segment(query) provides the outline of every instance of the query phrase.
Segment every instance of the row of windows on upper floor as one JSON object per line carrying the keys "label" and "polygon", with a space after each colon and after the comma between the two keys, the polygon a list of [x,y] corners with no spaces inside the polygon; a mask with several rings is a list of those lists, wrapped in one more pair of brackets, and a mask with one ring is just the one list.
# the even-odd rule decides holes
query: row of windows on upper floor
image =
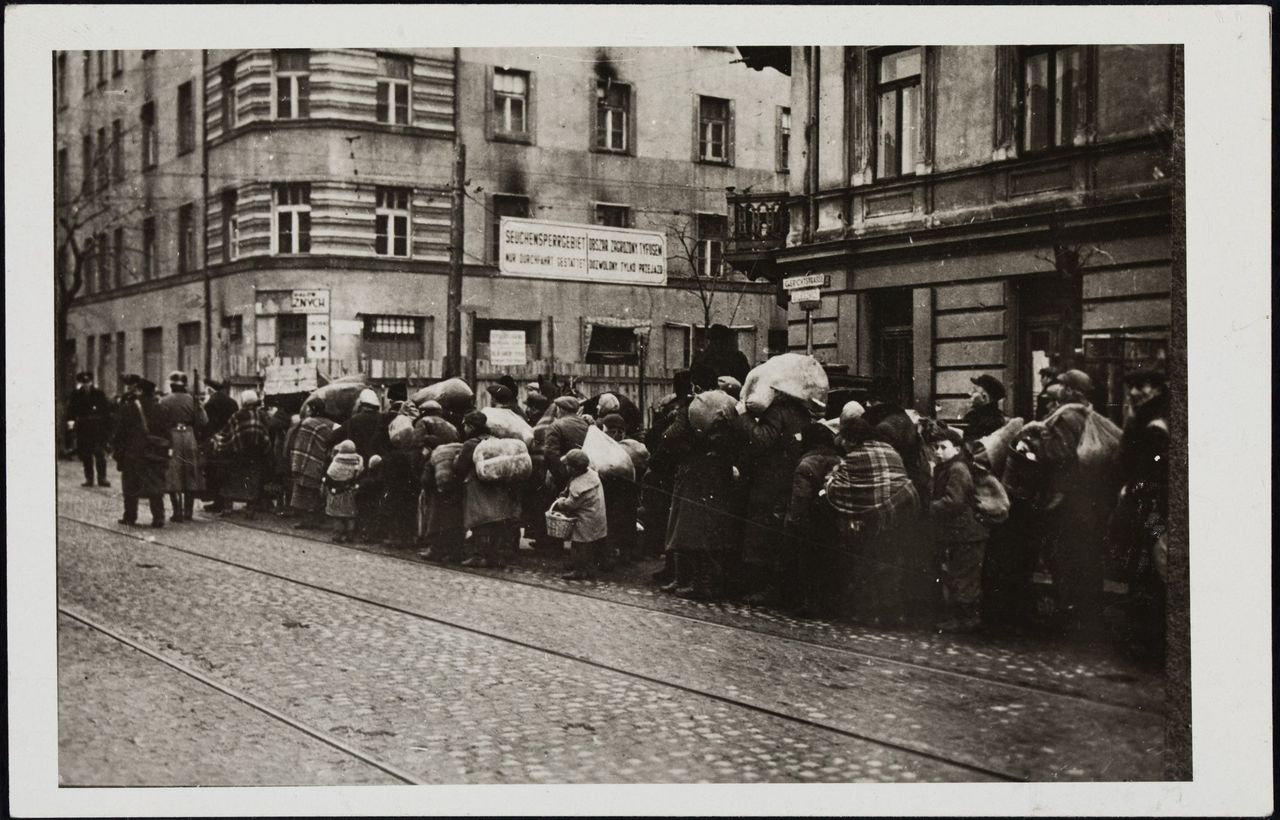
{"label": "row of windows on upper floor", "polygon": [[[490,140],[529,143],[534,141],[534,74],[527,71],[493,68],[486,129]],[[590,130],[593,150],[624,155],[634,154],[636,142],[633,84],[602,79],[596,83]],[[273,52],[272,114],[276,120],[297,120],[311,117],[310,52],[306,50],[277,50]],[[696,142],[693,159],[701,163],[734,165],[734,107],[731,99],[699,95],[696,104]],[[392,125],[413,125],[413,57],[380,54],[374,113],[377,122]],[[234,58],[220,66],[221,104],[219,115],[224,133],[239,127],[240,95]],[[196,147],[196,121],[192,81],[179,86],[177,104],[178,154],[182,154]],[[139,114],[143,134],[143,170],[154,167],[158,160],[157,103],[148,99]],[[776,170],[787,172],[790,159],[790,111],[781,106],[775,114]],[[65,53],[59,55],[59,80],[56,84],[59,106],[65,105]]]}
{"label": "row of windows on upper floor", "polygon": [[[160,226],[153,215],[140,222],[141,245],[130,247],[131,237],[122,226],[93,235],[85,245],[81,270],[85,293],[103,292],[135,282],[160,278]],[[310,183],[280,183],[273,186],[271,220],[271,255],[303,255],[312,253],[312,207]],[[369,236],[375,256],[411,259],[413,252],[412,189],[376,186],[375,205]],[[694,258],[690,260],[699,276],[716,278],[724,275],[723,253],[728,221],[724,214],[698,213],[690,226],[693,232]],[[487,213],[488,263],[497,264],[501,217],[527,218],[531,211],[529,197],[513,195],[493,195]],[[241,218],[235,189],[221,193],[221,262],[236,261],[241,255]],[[177,208],[176,273],[181,274],[197,268],[195,203],[187,203]],[[604,226],[625,228],[633,226],[633,208],[623,204],[593,203],[594,222]],[[59,265],[64,271],[70,262],[65,245],[60,250]]]}

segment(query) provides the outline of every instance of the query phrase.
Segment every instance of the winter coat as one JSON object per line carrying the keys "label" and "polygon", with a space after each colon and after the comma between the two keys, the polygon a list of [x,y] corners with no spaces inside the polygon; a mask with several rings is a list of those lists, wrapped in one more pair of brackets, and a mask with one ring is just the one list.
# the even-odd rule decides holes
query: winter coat
{"label": "winter coat", "polygon": [[334,421],[322,416],[312,416],[301,420],[290,444],[289,461],[291,474],[302,487],[317,489],[321,486],[328,458],[328,438],[334,428]]}
{"label": "winter coat", "polygon": [[956,456],[946,463],[938,465],[932,479],[932,488],[929,511],[939,543],[974,542],[988,539],[988,531],[977,519],[975,511],[977,501],[972,469],[962,456]]}
{"label": "winter coat", "polygon": [[68,401],[67,418],[75,422],[76,441],[81,449],[98,447],[105,444],[110,435],[112,411],[111,402],[103,391],[96,387],[86,389],[76,388]]}
{"label": "winter coat", "polygon": [[568,482],[569,478],[566,468],[561,462],[561,457],[573,449],[582,448],[590,425],[583,417],[576,415],[569,415],[555,419],[548,428],[543,449],[546,465],[557,487],[564,487]]}
{"label": "winter coat", "polygon": [[145,459],[148,435],[170,439],[167,415],[154,396],[146,396],[134,401],[126,401],[121,408],[120,419],[112,441],[112,447],[122,478],[123,495],[149,497],[166,492],[167,462],[158,462]]}
{"label": "winter coat", "polygon": [[1139,408],[1124,426],[1120,446],[1119,469],[1121,482],[1127,489],[1142,484],[1151,485],[1167,496],[1168,472],[1168,450],[1170,438],[1167,419],[1168,411],[1168,398],[1164,394],[1153,398]]}
{"label": "winter coat", "polygon": [[597,541],[606,537],[608,533],[608,527],[606,505],[601,479],[594,469],[588,468],[585,472],[570,479],[565,489],[555,504],[557,510],[564,514],[578,519],[573,529],[571,538],[573,542],[584,543]]}
{"label": "winter coat", "polygon": [[800,433],[810,422],[809,412],[799,401],[780,395],[758,420],[747,416],[739,416],[735,421],[736,430],[741,439],[743,467],[749,481],[747,521],[743,539],[743,560],[749,563],[773,564],[778,561],[784,548],[783,537],[787,506],[790,499],[794,474],[801,457]]}
{"label": "winter coat", "polygon": [[335,428],[328,437],[327,446],[331,449],[345,440],[350,440],[355,444],[357,451],[366,462],[374,455],[385,456],[390,446],[388,426],[391,419],[381,412],[377,411],[364,410],[355,414],[345,423]]}
{"label": "winter coat", "polygon": [[971,442],[988,435],[1001,428],[1006,422],[1006,418],[994,402],[970,410],[966,413],[961,422],[964,426],[963,437],[966,442]]}
{"label": "winter coat", "polygon": [[882,419],[875,425],[875,433],[877,438],[891,445],[901,458],[909,476],[922,499],[928,497],[930,490],[930,469],[929,458],[922,439],[912,419],[903,409],[895,408],[885,413]]}
{"label": "winter coat", "polygon": [[207,418],[207,424],[204,437],[212,435],[222,430],[230,419],[237,411],[239,407],[235,400],[222,392],[214,392],[205,403],[203,408]]}
{"label": "winter coat", "polygon": [[751,368],[750,362],[744,354],[731,343],[722,347],[710,344],[693,357],[690,367],[691,372],[697,372],[704,369],[712,379],[712,384],[701,386],[707,389],[715,388],[714,379],[721,376],[731,376],[740,383],[744,383]]}
{"label": "winter coat", "polygon": [[821,539],[823,532],[829,532],[833,521],[833,508],[818,496],[824,487],[826,477],[842,460],[841,453],[835,447],[821,446],[806,453],[799,462],[792,479],[791,493],[786,516],[787,531],[795,538],[805,542],[815,542]]}
{"label": "winter coat", "polygon": [[464,488],[464,524],[469,530],[485,524],[519,520],[520,515],[519,485],[483,482],[475,475],[474,452],[480,442],[491,437],[487,434],[466,440],[454,461],[455,475]]}
{"label": "winter coat", "polygon": [[734,495],[733,461],[729,454],[733,447],[727,442],[717,442],[694,430],[688,419],[687,410],[682,409],[666,430],[660,448],[668,462],[675,465],[673,486],[666,535],[666,550],[679,553],[692,552],[723,555],[729,551],[735,526],[732,510]]}
{"label": "winter coat", "polygon": [[169,423],[172,451],[167,473],[167,491],[172,492],[202,491],[205,487],[204,475],[197,440],[198,432],[207,425],[207,414],[193,396],[186,392],[175,392],[158,400],[164,410]]}

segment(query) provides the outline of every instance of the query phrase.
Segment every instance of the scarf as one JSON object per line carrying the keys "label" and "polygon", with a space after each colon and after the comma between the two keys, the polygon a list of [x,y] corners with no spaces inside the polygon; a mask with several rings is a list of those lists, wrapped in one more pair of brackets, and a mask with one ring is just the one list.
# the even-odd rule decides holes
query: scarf
{"label": "scarf", "polygon": [[342,489],[344,485],[352,483],[357,479],[363,470],[363,458],[357,453],[340,453],[335,455],[325,474],[327,482],[332,486],[337,485],[334,489]]}
{"label": "scarf", "polygon": [[300,422],[293,437],[289,454],[291,472],[302,479],[305,486],[319,486],[325,474],[328,449],[325,443],[335,426],[334,422],[324,417],[308,417]]}
{"label": "scarf", "polygon": [[260,456],[269,456],[271,452],[271,442],[269,433],[261,412],[256,408],[244,408],[233,414],[219,436],[218,451],[243,455]]}
{"label": "scarf", "polygon": [[826,486],[828,499],[834,508],[844,514],[871,521],[876,532],[892,529],[900,517],[918,505],[919,496],[898,453],[887,443],[875,440],[869,440],[847,453],[828,478]]}

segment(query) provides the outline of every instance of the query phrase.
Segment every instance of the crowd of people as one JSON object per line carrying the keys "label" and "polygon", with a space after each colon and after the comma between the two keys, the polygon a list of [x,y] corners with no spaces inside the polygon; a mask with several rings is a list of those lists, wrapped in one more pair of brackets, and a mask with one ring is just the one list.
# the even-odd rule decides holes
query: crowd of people
{"label": "crowd of people", "polygon": [[1034,420],[1007,419],[1000,408],[1006,388],[990,374],[974,379],[970,412],[950,425],[875,398],[828,408],[821,400],[776,391],[767,405],[742,401],[754,370],[719,326],[709,343],[656,409],[647,431],[634,401],[616,392],[588,397],[541,380],[521,388],[508,377],[488,387],[487,407],[362,388],[348,417],[319,395],[308,399],[293,418],[265,406],[253,389],[231,398],[228,385],[211,381],[203,404],[188,392],[185,374],[173,373],[165,396],[146,378],[130,376],[124,395],[110,402],[84,373],[71,404],[87,486],[107,486],[105,445],[119,464],[124,502],[121,524],[137,526],[137,506],[146,497],[153,527],[163,526],[167,493],[173,522],[190,522],[196,498],[224,514],[242,502],[246,515],[272,507],[302,529],[332,528],[334,541],[385,542],[433,562],[502,568],[526,540],[535,552],[564,559],[564,579],[588,579],[622,564],[663,559],[651,580],[673,595],[698,600],[737,599],[888,627],[911,624],[963,633],[993,624],[1025,628],[1044,619],[1036,578],[1051,573],[1055,627],[1095,636],[1108,620],[1107,581],[1128,590],[1122,620],[1133,646],[1158,654],[1163,641],[1164,539],[1168,491],[1166,383],[1159,367],[1129,372],[1127,420],[1122,431],[1092,408],[1093,381],[1082,370],[1044,371]]}

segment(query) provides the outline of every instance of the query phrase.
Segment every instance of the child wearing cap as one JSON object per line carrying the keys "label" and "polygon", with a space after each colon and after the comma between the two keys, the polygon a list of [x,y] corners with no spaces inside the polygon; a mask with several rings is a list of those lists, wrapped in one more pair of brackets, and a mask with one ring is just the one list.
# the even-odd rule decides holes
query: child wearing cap
{"label": "child wearing cap", "polygon": [[326,515],[336,520],[338,528],[333,540],[338,543],[350,542],[352,536],[357,509],[356,494],[364,467],[363,458],[357,453],[355,444],[350,440],[345,440],[337,445],[335,454],[325,474],[324,485],[326,496]]}
{"label": "child wearing cap", "polygon": [[939,423],[930,433],[929,437],[937,462],[933,473],[929,511],[934,526],[936,547],[941,559],[943,594],[948,617],[937,628],[943,632],[972,632],[981,626],[981,597],[983,564],[988,532],[975,513],[977,502],[975,484],[967,450],[960,432]]}
{"label": "child wearing cap", "polygon": [[605,500],[599,475],[591,468],[589,458],[583,450],[575,448],[564,455],[561,460],[569,477],[567,485],[561,495],[553,502],[550,509],[578,519],[572,532],[571,569],[561,576],[564,580],[587,580],[606,540],[608,531]]}

